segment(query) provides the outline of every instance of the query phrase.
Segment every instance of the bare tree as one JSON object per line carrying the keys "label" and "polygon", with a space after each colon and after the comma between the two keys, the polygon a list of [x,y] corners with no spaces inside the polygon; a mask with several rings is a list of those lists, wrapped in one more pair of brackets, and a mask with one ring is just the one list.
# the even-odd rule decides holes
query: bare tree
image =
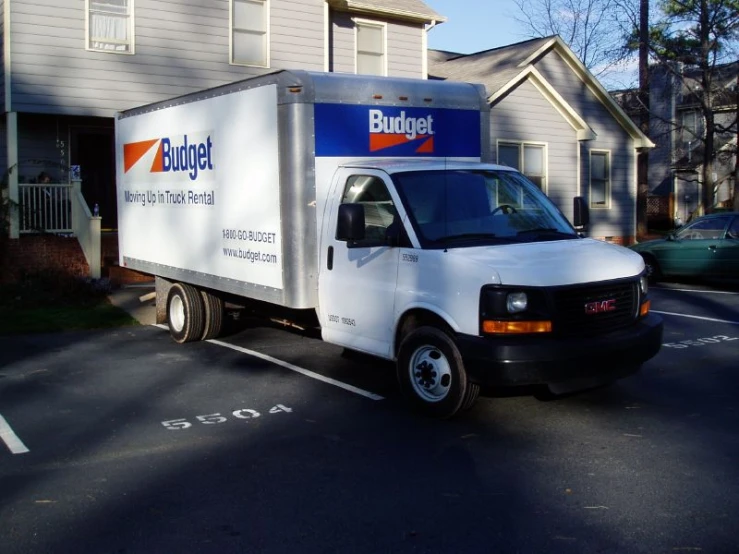
{"label": "bare tree", "polygon": [[630,54],[623,47],[625,31],[629,28],[629,19],[621,4],[630,4],[637,0],[514,0],[521,14],[516,20],[521,23],[532,38],[558,34],[596,77],[603,78],[621,63]]}

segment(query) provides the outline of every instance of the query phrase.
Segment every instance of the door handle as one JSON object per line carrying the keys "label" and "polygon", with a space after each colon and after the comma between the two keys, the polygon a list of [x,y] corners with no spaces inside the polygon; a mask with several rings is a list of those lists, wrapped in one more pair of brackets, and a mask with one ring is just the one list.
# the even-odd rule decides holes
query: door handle
{"label": "door handle", "polygon": [[716,245],[709,245],[708,248],[710,251],[715,252],[717,248]]}
{"label": "door handle", "polygon": [[327,267],[328,271],[333,269],[333,264],[334,250],[333,246],[329,246],[327,252]]}

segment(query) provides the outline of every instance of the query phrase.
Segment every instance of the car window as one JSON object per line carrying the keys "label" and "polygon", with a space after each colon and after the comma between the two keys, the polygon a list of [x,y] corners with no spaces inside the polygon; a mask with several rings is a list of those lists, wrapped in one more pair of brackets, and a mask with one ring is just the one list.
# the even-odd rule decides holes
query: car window
{"label": "car window", "polygon": [[700,219],[680,229],[677,234],[677,238],[683,240],[693,240],[716,239],[722,238],[727,225],[731,216],[723,216],[721,217],[713,217],[704,219]]}
{"label": "car window", "polygon": [[363,205],[365,213],[365,239],[356,243],[357,246],[378,246],[385,245],[388,228],[395,220],[396,214],[395,206],[384,182],[379,177],[364,175],[352,175],[347,181],[343,197],[341,203],[358,203]]}
{"label": "car window", "polygon": [[728,236],[733,237],[731,238],[739,239],[739,217],[735,217],[727,232]]}

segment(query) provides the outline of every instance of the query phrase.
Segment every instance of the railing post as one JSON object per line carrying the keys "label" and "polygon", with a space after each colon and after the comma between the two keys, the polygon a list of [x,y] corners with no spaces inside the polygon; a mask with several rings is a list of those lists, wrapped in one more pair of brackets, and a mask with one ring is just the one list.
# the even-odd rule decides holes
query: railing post
{"label": "railing post", "polygon": [[90,276],[94,279],[99,279],[101,276],[101,222],[102,218],[98,216],[92,216],[89,221],[90,253],[90,259],[88,262],[90,266]]}

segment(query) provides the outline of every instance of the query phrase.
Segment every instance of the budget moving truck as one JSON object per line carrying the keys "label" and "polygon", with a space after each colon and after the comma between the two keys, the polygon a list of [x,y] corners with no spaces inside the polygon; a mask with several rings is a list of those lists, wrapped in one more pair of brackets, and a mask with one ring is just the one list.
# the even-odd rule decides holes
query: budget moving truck
{"label": "budget moving truck", "polygon": [[[489,151],[489,113],[483,87],[464,83],[281,71],[120,113],[116,121],[120,265],[156,276],[159,319],[168,323],[172,338],[180,343],[217,337],[223,325],[224,301],[272,307],[275,313],[311,314],[325,341],[396,362],[400,387],[415,407],[432,416],[448,417],[474,403],[481,385],[547,385],[558,390],[611,381],[632,372],[659,351],[663,323],[650,312],[642,258],[625,248],[581,237],[553,203],[532,183],[511,168],[481,163],[482,154]],[[583,201],[576,198],[577,219],[587,219]]]}

